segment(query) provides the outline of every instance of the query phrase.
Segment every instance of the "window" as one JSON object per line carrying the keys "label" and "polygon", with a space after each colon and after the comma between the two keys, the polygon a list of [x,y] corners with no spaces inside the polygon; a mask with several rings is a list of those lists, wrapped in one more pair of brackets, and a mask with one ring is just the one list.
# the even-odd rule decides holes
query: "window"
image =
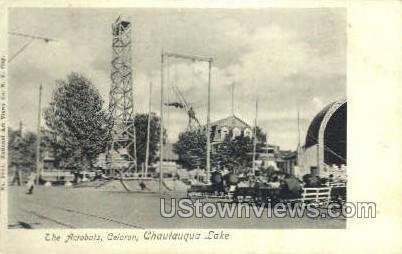
{"label": "window", "polygon": [[244,136],[247,137],[251,138],[252,137],[252,133],[251,129],[247,128],[244,130]]}
{"label": "window", "polygon": [[222,127],[221,130],[221,140],[224,140],[227,135],[228,135],[229,131],[227,127]]}
{"label": "window", "polygon": [[233,133],[233,134],[232,138],[235,138],[241,135],[241,132],[239,128],[235,127],[235,129],[234,127],[232,131]]}

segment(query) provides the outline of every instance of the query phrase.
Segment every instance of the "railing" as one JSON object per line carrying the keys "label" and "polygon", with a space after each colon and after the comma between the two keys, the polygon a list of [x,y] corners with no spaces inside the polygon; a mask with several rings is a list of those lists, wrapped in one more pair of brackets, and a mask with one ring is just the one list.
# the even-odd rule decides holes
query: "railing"
{"label": "railing", "polygon": [[295,201],[299,201],[304,204],[305,203],[310,203],[314,202],[320,204],[325,204],[329,203],[331,196],[331,187],[320,187],[316,188],[303,188],[303,191],[300,199],[295,199]]}
{"label": "railing", "polygon": [[48,170],[41,173],[41,177],[44,181],[51,182],[63,182],[72,181],[74,180],[74,176],[70,171],[58,170]]}
{"label": "railing", "polygon": [[327,186],[332,187],[346,187],[346,182],[335,182],[331,183],[327,183]]}

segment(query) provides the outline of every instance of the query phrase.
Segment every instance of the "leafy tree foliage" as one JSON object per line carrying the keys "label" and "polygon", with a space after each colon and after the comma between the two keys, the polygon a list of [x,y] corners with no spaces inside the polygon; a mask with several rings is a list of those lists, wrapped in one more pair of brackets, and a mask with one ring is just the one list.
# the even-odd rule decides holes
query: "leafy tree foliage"
{"label": "leafy tree foliage", "polygon": [[9,127],[8,134],[8,162],[9,168],[14,167],[24,171],[30,171],[36,169],[36,142],[37,138],[34,133],[29,132],[24,135],[18,130],[14,130]]}
{"label": "leafy tree foliage", "polygon": [[[218,168],[226,167],[232,169],[248,167],[252,166],[253,139],[242,135],[232,139],[232,133],[230,132],[222,142],[213,145],[211,151],[211,167]],[[193,169],[197,167],[205,168],[206,160],[206,136],[204,132],[198,131],[187,131],[180,134],[177,142],[174,146],[175,151],[179,156],[179,161],[182,166],[188,169]],[[257,127],[257,151],[263,146],[266,140],[266,136],[261,129],[262,128]]]}
{"label": "leafy tree foliage", "polygon": [[78,169],[86,168],[91,165],[100,153],[104,151],[107,143],[108,137],[107,115],[103,108],[103,101],[99,93],[91,81],[86,78],[82,75],[77,73],[71,73],[66,80],[58,80],[56,89],[53,94],[52,100],[49,106],[44,112],[44,116],[51,144],[55,154],[56,161],[63,167],[74,167]]}
{"label": "leafy tree foliage", "polygon": [[243,136],[239,136],[233,139],[228,136],[223,142],[215,145],[215,151],[213,154],[213,165],[219,168],[223,167],[227,167],[230,169],[246,167],[251,166],[252,158],[253,146],[253,142],[251,138]]}
{"label": "leafy tree foliage", "polygon": [[185,168],[189,169],[193,169],[198,167],[205,168],[206,164],[206,141],[207,137],[204,133],[198,130],[189,131],[183,132],[179,135],[178,141],[174,144],[173,148],[175,153],[179,154],[179,161],[181,165]]}
{"label": "leafy tree foliage", "polygon": [[[148,118],[148,114],[137,114],[135,117],[136,139],[137,149],[137,162],[139,166],[145,161],[146,152],[147,132]],[[159,143],[160,133],[160,118],[153,113],[151,113],[150,130],[149,154],[149,164],[156,160]]]}

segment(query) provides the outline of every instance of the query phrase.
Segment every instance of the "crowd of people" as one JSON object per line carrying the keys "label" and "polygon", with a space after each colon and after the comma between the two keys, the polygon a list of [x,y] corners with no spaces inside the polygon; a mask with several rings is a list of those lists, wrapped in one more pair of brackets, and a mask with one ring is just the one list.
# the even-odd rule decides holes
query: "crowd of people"
{"label": "crowd of people", "polygon": [[[320,176],[312,174],[306,174],[300,179],[292,175],[280,171],[274,170],[259,169],[254,170],[250,168],[240,171],[240,173],[233,173],[234,170],[223,169],[221,170],[212,172],[211,179],[212,185],[214,185],[217,190],[227,190],[231,189],[230,186],[235,186],[235,188],[250,189],[265,189],[278,190],[281,196],[287,198],[296,198],[300,196],[304,188],[313,188],[328,187],[334,183],[344,183],[346,188],[346,170],[344,166],[342,167],[329,167],[324,171],[327,173]],[[227,176],[231,176],[231,181],[229,181]]]}

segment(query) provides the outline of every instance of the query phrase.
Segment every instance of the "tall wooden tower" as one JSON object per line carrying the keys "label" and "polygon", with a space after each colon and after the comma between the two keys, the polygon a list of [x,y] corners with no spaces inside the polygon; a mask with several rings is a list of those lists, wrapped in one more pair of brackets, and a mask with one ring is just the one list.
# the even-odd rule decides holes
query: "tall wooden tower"
{"label": "tall wooden tower", "polygon": [[136,170],[136,141],[134,119],[133,84],[132,57],[131,23],[118,17],[116,21],[112,24],[112,43],[111,82],[112,80],[109,96],[109,109],[111,128],[111,142],[108,147],[107,160],[110,170],[116,170],[131,171]]}

